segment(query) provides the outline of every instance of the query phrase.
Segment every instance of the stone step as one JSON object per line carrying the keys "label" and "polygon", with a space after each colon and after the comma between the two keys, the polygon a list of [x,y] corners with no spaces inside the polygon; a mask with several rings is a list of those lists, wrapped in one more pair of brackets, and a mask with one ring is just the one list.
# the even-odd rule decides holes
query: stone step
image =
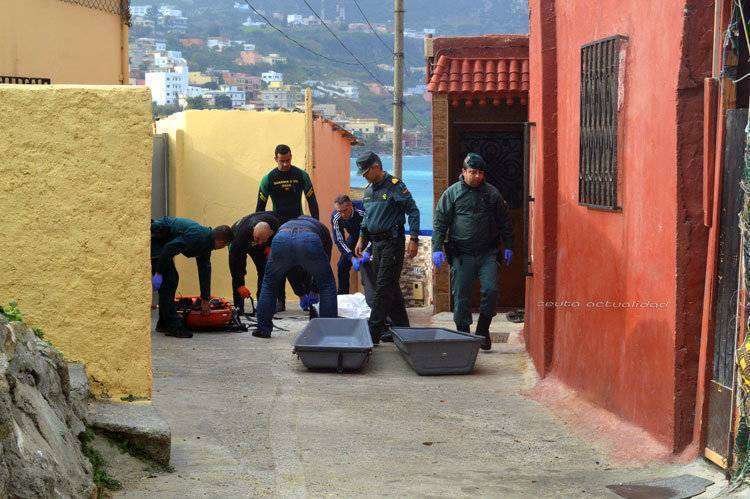
{"label": "stone step", "polygon": [[150,402],[119,403],[96,401],[89,405],[90,426],[95,430],[116,438],[123,439],[129,443],[159,464],[168,465],[170,461],[171,447],[171,430],[168,424]]}

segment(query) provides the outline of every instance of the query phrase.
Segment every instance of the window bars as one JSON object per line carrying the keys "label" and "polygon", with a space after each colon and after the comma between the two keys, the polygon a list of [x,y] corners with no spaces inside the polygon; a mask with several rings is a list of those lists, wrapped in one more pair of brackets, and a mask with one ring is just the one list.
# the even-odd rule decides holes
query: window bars
{"label": "window bars", "polygon": [[63,2],[76,4],[81,6],[106,12],[120,16],[124,24],[130,25],[130,0],[58,0]]}
{"label": "window bars", "polygon": [[51,84],[51,79],[43,77],[28,77],[22,76],[0,75],[0,84],[18,84],[47,85]]}
{"label": "window bars", "polygon": [[617,157],[618,97],[620,66],[620,53],[626,38],[622,36],[615,36],[584,45],[581,50],[580,139],[579,174],[579,203],[589,207],[610,210],[616,210],[620,208],[618,204],[618,170]]}

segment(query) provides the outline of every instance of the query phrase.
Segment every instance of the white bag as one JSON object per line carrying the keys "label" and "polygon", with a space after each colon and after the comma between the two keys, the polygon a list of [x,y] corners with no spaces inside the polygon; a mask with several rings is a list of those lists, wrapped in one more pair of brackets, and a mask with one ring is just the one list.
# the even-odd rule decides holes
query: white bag
{"label": "white bag", "polygon": [[[356,294],[340,295],[337,296],[338,308],[338,316],[343,318],[364,319],[369,319],[371,311],[370,307],[367,305],[364,294],[360,293],[354,293]],[[319,314],[319,302],[313,305]]]}

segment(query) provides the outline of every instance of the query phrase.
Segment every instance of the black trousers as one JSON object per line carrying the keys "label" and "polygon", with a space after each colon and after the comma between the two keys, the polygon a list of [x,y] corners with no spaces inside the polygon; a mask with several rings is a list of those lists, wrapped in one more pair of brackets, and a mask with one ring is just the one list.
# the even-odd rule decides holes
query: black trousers
{"label": "black trousers", "polygon": [[387,330],[386,318],[390,317],[393,326],[409,327],[409,322],[399,281],[404,262],[405,242],[404,237],[399,237],[382,241],[373,242],[373,258],[372,262],[374,279],[374,288],[369,325],[371,334],[379,335]]}
{"label": "black trousers", "polygon": [[[179,281],[179,276],[173,261],[171,258],[169,264],[162,274],[163,280],[162,284],[158,292],[158,305],[159,323],[162,327],[171,328],[180,328],[183,322],[177,312],[175,301],[175,296]],[[157,259],[152,259],[152,276],[156,271],[156,267]]]}

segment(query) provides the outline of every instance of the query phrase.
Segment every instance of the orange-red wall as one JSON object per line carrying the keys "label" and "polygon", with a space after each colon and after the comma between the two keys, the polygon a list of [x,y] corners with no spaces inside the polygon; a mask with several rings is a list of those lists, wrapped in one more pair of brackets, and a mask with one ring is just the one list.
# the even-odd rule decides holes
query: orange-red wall
{"label": "orange-red wall", "polygon": [[[336,130],[331,122],[318,118],[314,119],[314,168],[312,174],[312,178],[320,210],[320,221],[330,229],[330,215],[333,209],[333,201],[339,194],[348,194],[350,186],[350,157],[351,145],[350,140],[346,138],[341,130]],[[338,250],[334,248],[332,255],[332,263],[335,276],[336,274],[336,263],[339,257]]]}
{"label": "orange-red wall", "polygon": [[[710,32],[713,10],[706,2],[687,0],[531,0],[530,81],[530,121],[537,123],[532,237],[533,275],[527,282],[527,346],[541,374],[553,374],[594,402],[648,430],[677,452],[690,441],[697,363],[706,232],[701,223],[701,161],[702,79],[710,70]],[[620,116],[618,171],[621,176],[620,203],[623,211],[614,213],[589,209],[578,204],[580,46],[612,35],[627,35],[623,97]],[[659,308],[631,308],[635,301],[657,303]]]}

